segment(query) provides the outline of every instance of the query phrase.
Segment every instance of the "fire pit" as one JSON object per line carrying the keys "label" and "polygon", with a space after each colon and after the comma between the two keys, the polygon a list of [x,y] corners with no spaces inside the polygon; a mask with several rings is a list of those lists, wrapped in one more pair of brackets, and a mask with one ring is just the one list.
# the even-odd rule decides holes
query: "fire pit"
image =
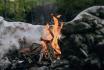
{"label": "fire pit", "polygon": [[[103,41],[104,37],[104,19],[101,19],[103,18],[99,16],[104,12],[104,6],[94,6],[83,11],[76,17],[71,21],[69,22],[65,22],[64,26],[62,21],[61,25],[59,21],[58,22],[59,16],[52,16],[53,24],[54,25],[50,25],[50,23],[48,23],[45,25],[33,25],[21,22],[10,22],[6,21],[2,18],[0,18],[0,70],[70,70],[86,70],[90,69],[95,70],[103,70],[104,65],[103,60],[104,62],[104,54],[103,49],[104,51],[104,45]],[[62,37],[61,35],[62,32]]]}

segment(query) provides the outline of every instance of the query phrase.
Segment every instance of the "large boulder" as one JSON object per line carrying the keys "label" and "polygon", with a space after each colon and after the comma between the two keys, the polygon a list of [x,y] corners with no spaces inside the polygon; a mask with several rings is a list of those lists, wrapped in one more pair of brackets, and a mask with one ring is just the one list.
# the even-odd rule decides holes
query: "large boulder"
{"label": "large boulder", "polygon": [[103,64],[104,60],[104,6],[95,6],[88,8],[83,11],[76,16],[72,21],[66,22],[65,23],[64,27],[63,25],[62,34],[63,34],[65,38],[63,39],[61,43],[63,43],[62,48],[63,52],[63,56],[68,59],[70,60],[69,63],[75,70],[77,69],[78,70],[85,70],[85,68],[86,67],[87,69],[86,70],[91,69],[101,69],[103,70],[104,62]]}
{"label": "large boulder", "polygon": [[40,25],[33,25],[28,23],[20,22],[11,22],[5,21],[3,17],[0,17],[0,68],[2,69],[6,67],[7,67],[8,64],[10,64],[10,62],[6,55],[12,52],[20,49],[25,47],[29,47],[32,46],[33,42],[34,43],[40,44],[40,40],[44,26]]}

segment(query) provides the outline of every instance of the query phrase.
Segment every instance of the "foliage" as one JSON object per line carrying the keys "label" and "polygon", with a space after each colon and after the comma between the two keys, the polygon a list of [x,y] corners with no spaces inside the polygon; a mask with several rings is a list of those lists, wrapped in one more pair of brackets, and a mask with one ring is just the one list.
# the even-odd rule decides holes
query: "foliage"
{"label": "foliage", "polygon": [[[104,1],[102,0],[0,0],[0,15],[5,17],[6,18],[10,20],[18,21],[22,21],[31,22],[36,18],[33,17],[37,15],[34,15],[39,13],[40,12],[35,12],[36,9],[37,11],[37,7],[39,10],[39,6],[43,6],[41,7],[41,11],[42,9],[46,10],[47,9],[47,5],[46,8],[42,8],[46,5],[49,4],[57,4],[57,11],[55,11],[59,14],[62,14],[64,18],[65,21],[68,21],[72,19],[81,11],[88,7],[95,5],[104,5]],[[44,11],[42,14],[49,14],[48,12],[44,13]],[[48,10],[50,9],[49,7]],[[45,16],[47,15],[43,15]],[[39,16],[40,18],[40,15]]]}
{"label": "foliage", "polygon": [[60,13],[64,15],[65,17],[66,22],[67,21],[71,20],[80,12],[86,8],[91,7],[89,6],[100,5],[104,5],[104,1],[102,0],[57,0],[58,6],[58,13]]}
{"label": "foliage", "polygon": [[29,19],[31,15],[34,15],[34,13],[31,13],[34,11],[35,7],[40,6],[46,4],[52,3],[55,1],[51,0],[46,0],[48,1],[40,0],[0,0],[0,15],[3,16],[8,20],[21,21],[27,21],[28,19],[28,17]]}

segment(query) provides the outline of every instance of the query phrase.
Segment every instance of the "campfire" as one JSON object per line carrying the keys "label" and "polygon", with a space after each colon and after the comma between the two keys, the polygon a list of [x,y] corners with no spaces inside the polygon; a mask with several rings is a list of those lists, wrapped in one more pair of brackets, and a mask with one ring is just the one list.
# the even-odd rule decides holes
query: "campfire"
{"label": "campfire", "polygon": [[53,25],[49,25],[49,23],[46,24],[43,31],[41,39],[41,46],[43,50],[43,54],[45,57],[46,58],[50,58],[50,60],[56,59],[60,59],[61,54],[61,50],[59,46],[58,41],[60,39],[61,33],[60,34],[63,24],[63,23],[60,24],[58,19],[60,18],[60,15],[56,16],[58,17],[52,16],[53,21]]}
{"label": "campfire", "polygon": [[[53,23],[52,24],[54,25],[50,25],[50,23],[47,23],[43,28],[43,30],[40,40],[41,41],[40,44],[35,44],[37,43],[34,44],[30,47],[21,48],[19,52],[24,56],[28,57],[32,56],[30,57],[34,56],[31,54],[38,54],[39,56],[38,62],[39,64],[43,61],[45,60],[43,59],[48,60],[49,60],[53,62],[54,61],[58,59],[60,59],[61,55],[61,50],[59,44],[59,42],[58,42],[61,36],[61,30],[63,26],[63,22],[59,22],[60,15],[56,16],[57,17],[53,16],[52,17]],[[36,47],[37,46],[39,47]]]}

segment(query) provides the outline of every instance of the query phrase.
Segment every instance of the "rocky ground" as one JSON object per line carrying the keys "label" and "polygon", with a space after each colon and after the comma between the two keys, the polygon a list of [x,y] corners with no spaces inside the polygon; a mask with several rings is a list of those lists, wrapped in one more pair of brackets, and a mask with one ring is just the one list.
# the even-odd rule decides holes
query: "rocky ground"
{"label": "rocky ground", "polygon": [[59,39],[59,44],[61,48],[62,52],[62,54],[61,58],[54,61],[52,61],[49,59],[45,59],[43,58],[40,63],[39,60],[39,59],[43,57],[39,56],[41,55],[41,48],[37,46],[40,46],[40,44],[35,43],[35,44],[31,46],[35,48],[34,49],[33,51],[28,53],[24,56],[25,55],[21,53],[17,50],[15,50],[8,54],[2,58],[1,57],[2,61],[4,61],[9,60],[8,65],[9,63],[9,66],[4,63],[5,68],[1,66],[1,70],[104,70],[104,36],[104,6],[93,6],[83,11],[76,16],[73,20],[69,22],[65,22],[65,25],[63,26],[62,33],[63,37],[60,41]]}

